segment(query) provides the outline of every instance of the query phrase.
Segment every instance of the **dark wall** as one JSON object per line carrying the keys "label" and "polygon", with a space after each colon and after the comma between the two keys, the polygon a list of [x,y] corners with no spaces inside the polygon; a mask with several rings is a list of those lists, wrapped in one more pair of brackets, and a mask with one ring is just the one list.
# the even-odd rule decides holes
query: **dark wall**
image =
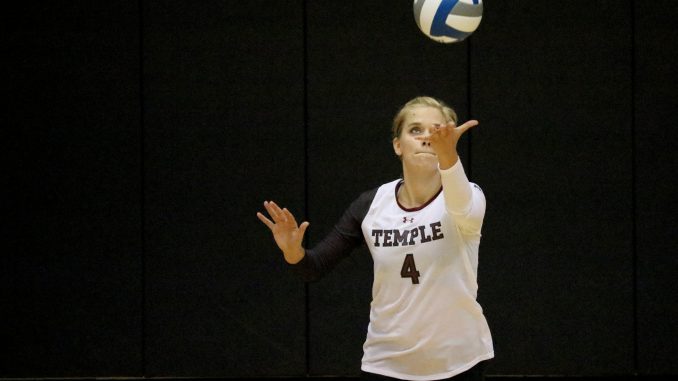
{"label": "dark wall", "polygon": [[674,317],[678,315],[678,302],[676,276],[678,269],[678,207],[675,201],[678,158],[675,148],[678,136],[674,121],[678,100],[675,84],[678,77],[678,59],[671,51],[678,38],[678,29],[675,24],[678,8],[675,3],[665,0],[656,2],[635,1],[634,6],[635,22],[634,45],[634,95],[633,100],[634,142],[632,154],[635,177],[633,187],[633,195],[636,205],[634,217],[634,274],[636,309],[637,364],[640,372],[657,374],[666,373],[678,374],[678,363],[671,354],[675,352],[678,327]]}
{"label": "dark wall", "polygon": [[6,99],[3,115],[3,172],[2,243],[0,337],[5,355],[0,356],[0,377],[141,374],[143,301],[141,129],[139,50],[139,12],[136,4],[21,2],[3,11],[3,27]]}
{"label": "dark wall", "polygon": [[468,41],[440,45],[422,35],[412,17],[411,2],[333,0],[260,1],[146,2],[127,4],[22,5],[7,14],[8,107],[4,118],[6,175],[3,240],[1,337],[10,353],[0,359],[0,378],[53,377],[212,377],[358,375],[369,310],[372,264],[367,249],[359,249],[319,283],[305,284],[287,268],[267,229],[255,218],[264,200],[275,200],[310,224],[307,245],[318,242],[357,194],[401,175],[390,141],[390,120],[402,104],[416,95],[438,96],[453,105],[462,120],[478,118],[481,125],[463,138],[460,153],[470,178],[481,185],[489,201],[480,253],[479,296],[494,335],[496,356],[487,375],[643,375],[678,374],[674,359],[677,308],[675,275],[678,270],[674,171],[678,168],[673,121],[678,98],[675,94],[678,8],[670,1],[486,1],[482,25]]}
{"label": "dark wall", "polygon": [[632,47],[631,8],[613,0],[596,2],[596,7],[585,1],[574,1],[558,7],[551,2],[503,2],[489,5],[483,30],[472,41],[472,96],[474,116],[487,123],[473,139],[473,174],[489,198],[479,283],[496,338],[496,361],[492,367],[511,374],[629,374],[634,372],[633,181]]}
{"label": "dark wall", "polygon": [[146,374],[153,376],[192,376],[305,374],[305,285],[289,274],[273,248],[270,235],[255,216],[265,200],[275,197],[303,215],[305,198],[303,9],[302,2],[249,1],[240,3],[213,1],[204,3],[143,1],[144,137],[146,240],[145,260],[146,308],[145,312]]}

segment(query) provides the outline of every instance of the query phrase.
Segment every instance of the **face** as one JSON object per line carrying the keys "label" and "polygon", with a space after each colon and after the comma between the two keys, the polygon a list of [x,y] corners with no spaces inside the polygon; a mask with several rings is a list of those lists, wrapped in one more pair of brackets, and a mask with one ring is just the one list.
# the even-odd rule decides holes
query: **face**
{"label": "face", "polygon": [[417,106],[408,110],[402,126],[403,126],[399,137],[393,140],[393,145],[395,153],[401,158],[404,166],[413,167],[418,167],[428,169],[437,169],[438,159],[431,147],[416,138],[429,136],[437,124],[446,125],[445,118],[441,111],[434,107],[426,106]]}

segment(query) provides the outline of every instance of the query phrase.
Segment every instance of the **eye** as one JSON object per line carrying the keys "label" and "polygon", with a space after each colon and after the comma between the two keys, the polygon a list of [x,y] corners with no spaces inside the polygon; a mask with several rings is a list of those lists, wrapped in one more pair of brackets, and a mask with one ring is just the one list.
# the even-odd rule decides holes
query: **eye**
{"label": "eye", "polygon": [[419,134],[423,131],[422,130],[419,126],[415,126],[410,129],[410,133],[415,134]]}

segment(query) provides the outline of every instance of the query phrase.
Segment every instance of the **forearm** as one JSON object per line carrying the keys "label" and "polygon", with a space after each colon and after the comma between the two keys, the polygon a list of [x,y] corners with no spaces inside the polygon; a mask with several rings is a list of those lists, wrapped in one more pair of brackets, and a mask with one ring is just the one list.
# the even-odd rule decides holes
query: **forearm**
{"label": "forearm", "polygon": [[356,241],[343,236],[335,229],[312,249],[306,249],[300,260],[296,263],[290,263],[293,267],[302,277],[306,281],[315,281],[321,278],[332,269],[344,258],[350,254],[357,244]]}
{"label": "forearm", "polygon": [[361,228],[361,224],[369,208],[377,190],[376,188],[360,195],[348,208],[328,235],[310,250],[306,249],[303,258],[296,264],[292,265],[302,276],[305,280],[310,281],[317,280],[331,270],[340,261],[351,253],[351,251],[364,242]]}
{"label": "forearm", "polygon": [[461,161],[457,159],[457,162],[448,169],[440,169],[446,208],[453,217],[458,226],[463,230],[469,233],[479,233],[481,227],[485,212],[486,203],[485,198],[480,188],[470,182],[465,173]]}

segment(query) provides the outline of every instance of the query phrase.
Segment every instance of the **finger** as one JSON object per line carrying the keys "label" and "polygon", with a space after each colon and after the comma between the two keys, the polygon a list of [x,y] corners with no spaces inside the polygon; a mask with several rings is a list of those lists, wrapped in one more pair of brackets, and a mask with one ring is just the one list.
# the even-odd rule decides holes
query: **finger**
{"label": "finger", "polygon": [[271,218],[275,220],[275,211],[273,206],[270,201],[265,201],[264,203],[264,207],[268,213]]}
{"label": "finger", "polygon": [[447,131],[453,129],[457,127],[456,123],[453,121],[451,121],[444,124],[437,124],[436,130],[443,131]]}
{"label": "finger", "polygon": [[292,222],[296,228],[297,222],[295,218],[291,212],[286,208],[282,208],[284,209],[282,210],[287,221]]}
{"label": "finger", "polygon": [[309,222],[305,221],[299,226],[299,232],[302,238],[303,238],[307,229],[310,224]]}
{"label": "finger", "polygon": [[284,217],[282,211],[278,205],[275,202],[271,201],[265,204],[266,208],[270,215],[276,223],[280,222],[284,222]]}
{"label": "finger", "polygon": [[453,124],[452,127],[449,125],[442,125],[438,124],[440,125],[436,125],[435,129],[433,130],[431,134],[432,138],[441,137],[443,138],[448,136],[450,128],[454,128]]}
{"label": "finger", "polygon": [[463,133],[464,132],[469,129],[478,125],[480,123],[476,120],[470,120],[458,127],[456,128]]}
{"label": "finger", "polygon": [[292,220],[290,220],[288,215],[290,214],[289,211],[288,212],[286,208],[284,208],[280,210],[280,211],[277,222],[281,224],[284,224],[288,226],[292,226],[295,228],[297,227],[295,222]]}
{"label": "finger", "polygon": [[261,213],[257,211],[257,215],[258,219],[262,221],[268,228],[272,230],[274,228],[275,224]]}
{"label": "finger", "polygon": [[268,208],[269,208],[275,213],[279,213],[281,212],[281,208],[273,201],[269,201],[267,202]]}

